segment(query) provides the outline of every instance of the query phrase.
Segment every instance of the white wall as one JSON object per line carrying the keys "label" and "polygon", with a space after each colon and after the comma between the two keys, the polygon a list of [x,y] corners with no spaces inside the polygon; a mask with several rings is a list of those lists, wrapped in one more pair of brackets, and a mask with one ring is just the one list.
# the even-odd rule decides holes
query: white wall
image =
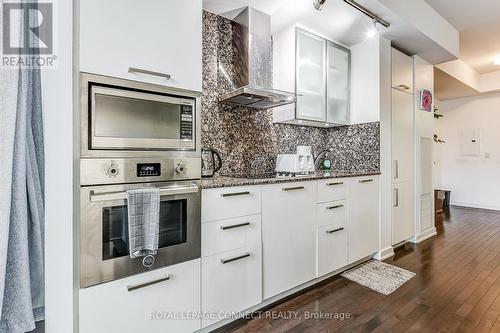
{"label": "white wall", "polygon": [[[455,99],[440,102],[440,112],[444,114],[444,117],[435,122],[437,126],[435,131],[447,142],[440,147],[441,153],[436,157],[440,169],[441,187],[452,191],[451,196],[452,204],[459,205],[500,210],[500,132],[499,128],[500,120],[500,93]],[[480,132],[480,156],[461,156],[459,129],[479,128]],[[489,153],[491,158],[485,157]]]}
{"label": "white wall", "polygon": [[57,68],[44,70],[42,74],[42,83],[45,147],[45,208],[46,212],[45,229],[45,267],[46,311],[45,331],[49,333],[67,333],[73,331],[74,290],[73,285],[74,280],[73,269],[73,137],[73,34],[73,8],[72,1],[58,1],[54,13],[56,25],[54,31],[56,39],[56,47],[55,52],[58,57]]}

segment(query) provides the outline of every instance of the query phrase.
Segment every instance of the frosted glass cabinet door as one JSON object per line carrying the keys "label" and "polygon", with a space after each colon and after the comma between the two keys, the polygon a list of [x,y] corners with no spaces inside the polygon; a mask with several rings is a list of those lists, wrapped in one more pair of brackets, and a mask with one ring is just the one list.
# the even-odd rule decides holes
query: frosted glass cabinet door
{"label": "frosted glass cabinet door", "polygon": [[297,118],[300,119],[320,121],[325,121],[326,85],[325,65],[326,61],[326,40],[300,29],[297,29],[296,81],[297,103]]}
{"label": "frosted glass cabinet door", "polygon": [[346,49],[331,42],[328,42],[327,49],[327,117],[326,121],[330,123],[341,124],[347,124],[349,120],[348,118],[349,112],[349,74],[350,52]]}

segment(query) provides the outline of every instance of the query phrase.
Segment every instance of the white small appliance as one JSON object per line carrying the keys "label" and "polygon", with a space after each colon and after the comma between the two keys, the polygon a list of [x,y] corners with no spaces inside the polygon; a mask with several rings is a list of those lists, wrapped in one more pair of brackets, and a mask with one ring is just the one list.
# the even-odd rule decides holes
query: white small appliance
{"label": "white small appliance", "polygon": [[312,151],[310,146],[297,146],[297,154],[279,154],[277,158],[275,171],[279,175],[306,175],[311,174],[315,172],[314,157],[313,159]]}

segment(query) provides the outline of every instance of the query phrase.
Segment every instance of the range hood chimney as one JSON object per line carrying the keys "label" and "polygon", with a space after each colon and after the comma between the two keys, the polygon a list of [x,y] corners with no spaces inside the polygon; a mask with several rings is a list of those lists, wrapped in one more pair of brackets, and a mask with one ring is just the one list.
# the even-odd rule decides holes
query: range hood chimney
{"label": "range hood chimney", "polygon": [[271,28],[271,18],[270,16],[251,7],[247,7],[232,20],[233,48],[234,56],[235,75],[233,82],[235,90],[220,96],[220,101],[226,103],[245,106],[258,109],[266,109],[294,103],[296,101],[296,97],[294,93],[281,91],[272,89],[272,51]]}

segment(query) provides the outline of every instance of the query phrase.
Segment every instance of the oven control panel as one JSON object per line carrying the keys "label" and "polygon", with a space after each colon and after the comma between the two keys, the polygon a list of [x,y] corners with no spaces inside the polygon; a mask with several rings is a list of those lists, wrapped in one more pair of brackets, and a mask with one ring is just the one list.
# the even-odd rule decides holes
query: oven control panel
{"label": "oven control panel", "polygon": [[157,159],[159,158],[122,158],[112,159],[98,158],[80,159],[80,181],[82,186],[93,185],[110,184],[159,181],[193,180],[201,178],[201,158],[187,158]]}
{"label": "oven control panel", "polygon": [[161,163],[138,163],[137,166],[136,171],[137,177],[156,177],[161,176]]}

